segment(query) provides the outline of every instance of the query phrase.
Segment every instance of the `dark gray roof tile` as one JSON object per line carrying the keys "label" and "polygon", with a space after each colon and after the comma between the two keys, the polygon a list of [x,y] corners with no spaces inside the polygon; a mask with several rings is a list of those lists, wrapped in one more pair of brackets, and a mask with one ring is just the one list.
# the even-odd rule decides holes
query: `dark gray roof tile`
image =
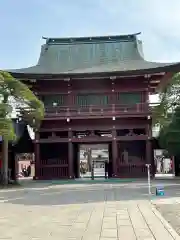
{"label": "dark gray roof tile", "polygon": [[149,62],[144,60],[143,55],[142,42],[137,39],[137,34],[132,35],[114,36],[87,38],[58,38],[51,39],[53,38],[46,39],[46,43],[42,46],[39,60],[37,65],[32,67],[12,70],[7,70],[12,73],[37,74],[76,74],[95,73],[118,72],[125,72],[132,71],[134,72],[142,70],[147,70],[151,69],[156,71],[156,69],[169,66],[174,65],[173,63],[163,63]]}

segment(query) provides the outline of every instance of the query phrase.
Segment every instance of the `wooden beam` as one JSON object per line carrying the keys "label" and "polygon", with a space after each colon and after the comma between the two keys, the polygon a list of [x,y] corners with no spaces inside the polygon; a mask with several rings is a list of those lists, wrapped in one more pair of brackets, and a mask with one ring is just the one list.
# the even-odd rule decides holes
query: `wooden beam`
{"label": "wooden beam", "polygon": [[[153,113],[146,111],[148,112],[139,112],[128,114],[129,113],[121,114],[116,114],[116,119],[121,119],[132,118],[136,117],[137,119],[140,118],[144,118],[152,114]],[[73,122],[73,118],[75,120],[84,120],[88,118],[89,119],[100,119],[109,118],[111,119],[114,114],[109,114],[111,115],[105,114],[101,114],[103,115],[98,115],[94,116],[88,115],[80,116],[78,115],[74,116],[70,116],[70,118]],[[45,120],[54,121],[65,120],[67,119],[67,115],[65,118],[65,116],[61,116],[57,114],[56,116],[54,113],[54,116],[47,116],[46,114],[45,119]]]}
{"label": "wooden beam", "polygon": [[[112,136],[113,137],[101,137],[97,136],[83,137],[79,138],[75,137],[71,138],[71,141],[77,143],[82,143],[99,142],[111,142],[115,137],[117,141],[130,141],[143,140],[147,140],[148,138],[148,136],[147,135],[143,135],[125,136],[117,136],[116,134],[116,137]],[[36,140],[36,143],[52,143],[69,142],[69,138],[60,138],[57,137],[53,139],[46,138],[48,139],[42,139]]]}
{"label": "wooden beam", "polygon": [[[84,126],[71,126],[72,131],[80,131],[97,130],[101,130],[108,131],[112,129],[112,125],[108,125],[104,126],[100,125],[88,125],[84,124]],[[126,129],[144,129],[146,128],[146,124],[128,124],[130,125],[115,124],[115,126],[117,130]],[[57,132],[68,131],[69,127],[68,126],[66,127],[62,126],[61,128],[40,128],[39,132]]]}
{"label": "wooden beam", "polygon": [[157,93],[163,90],[164,87],[171,81],[172,77],[174,74],[175,73],[170,72],[168,73],[167,73],[163,76],[165,77],[162,77],[160,82],[155,91],[157,92],[155,93]]}
{"label": "wooden beam", "polygon": [[[81,89],[76,90],[72,89],[72,92],[75,94],[106,94],[110,94],[111,96],[112,92],[108,89],[104,89],[102,88],[101,90],[83,89],[85,90]],[[129,92],[129,91],[134,92],[141,92],[146,91],[147,87],[148,86],[140,87],[136,88],[136,86],[127,87],[117,86],[114,92],[116,93]],[[58,95],[67,94],[67,92],[68,91],[64,90],[57,91],[57,87],[56,89],[50,89],[45,91],[41,90],[35,90],[37,91],[39,96],[44,95],[53,95],[51,94]]]}

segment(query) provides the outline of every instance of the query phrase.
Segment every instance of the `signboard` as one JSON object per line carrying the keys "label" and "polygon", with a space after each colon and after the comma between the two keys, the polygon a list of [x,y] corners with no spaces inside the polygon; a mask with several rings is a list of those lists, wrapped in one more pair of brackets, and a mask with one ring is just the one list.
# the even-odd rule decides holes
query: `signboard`
{"label": "signboard", "polygon": [[157,149],[155,150],[154,151],[154,161],[156,169],[155,176],[156,177],[173,177],[175,176],[174,163],[174,159],[173,157],[168,155],[167,152],[167,151],[161,149]]}

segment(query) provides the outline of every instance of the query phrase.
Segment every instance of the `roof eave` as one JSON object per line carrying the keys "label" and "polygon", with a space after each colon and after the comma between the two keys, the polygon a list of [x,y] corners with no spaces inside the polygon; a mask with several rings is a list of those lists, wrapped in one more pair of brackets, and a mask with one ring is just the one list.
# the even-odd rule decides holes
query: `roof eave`
{"label": "roof eave", "polygon": [[35,73],[25,72],[18,72],[18,70],[6,70],[15,77],[22,78],[26,78],[28,75],[28,78],[37,78],[43,76],[58,76],[63,78],[72,77],[70,78],[77,77],[88,77],[93,76],[91,77],[98,76],[116,76],[118,75],[124,77],[122,76],[126,76],[130,75],[133,76],[137,75],[154,74],[162,72],[174,72],[172,73],[179,72],[180,70],[180,62],[178,63],[172,64],[158,67],[154,68],[145,69],[141,69],[127,70],[121,71],[101,72],[85,72],[69,73],[71,72],[63,73],[41,73],[33,72]]}

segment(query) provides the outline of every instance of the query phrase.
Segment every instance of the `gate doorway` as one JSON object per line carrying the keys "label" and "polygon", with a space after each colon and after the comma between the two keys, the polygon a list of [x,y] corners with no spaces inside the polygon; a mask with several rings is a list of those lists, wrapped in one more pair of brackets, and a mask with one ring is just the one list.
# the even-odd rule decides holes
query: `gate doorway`
{"label": "gate doorway", "polygon": [[109,159],[109,144],[80,144],[79,147],[78,162],[79,160],[79,177],[83,179],[90,179],[93,177],[94,179],[99,178],[105,178],[105,173],[108,172],[107,165],[108,167]]}

